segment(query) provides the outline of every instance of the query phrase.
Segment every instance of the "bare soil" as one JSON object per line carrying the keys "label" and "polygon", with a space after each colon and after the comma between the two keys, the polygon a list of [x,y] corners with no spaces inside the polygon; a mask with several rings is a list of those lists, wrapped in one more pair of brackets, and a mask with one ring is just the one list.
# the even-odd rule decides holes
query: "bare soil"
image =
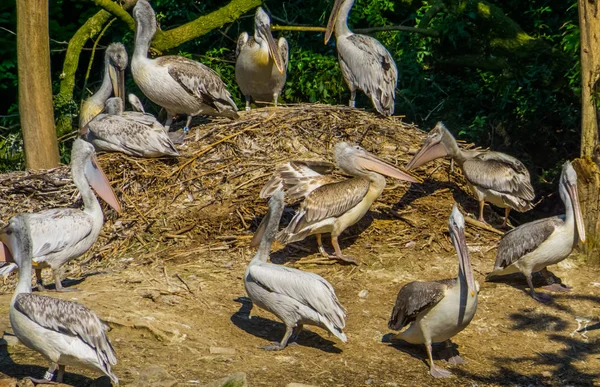
{"label": "bare soil", "polygon": [[[388,179],[388,187],[363,220],[348,229],[341,238],[342,249],[361,263],[357,266],[321,263],[314,237],[288,246],[275,245],[271,261],[319,274],[331,282],[347,312],[346,345],[317,327],[306,327],[297,344],[278,352],[267,352],[258,347],[281,339],[285,327],[271,314],[255,307],[248,318],[249,305],[243,285],[243,273],[254,252],[247,245],[266,208],[256,194],[277,163],[290,159],[309,158],[332,159],[328,149],[339,139],[357,142],[386,159],[404,165],[424,139],[423,133],[399,120],[378,118],[364,112],[312,106],[297,108],[304,120],[274,119],[275,110],[263,109],[246,114],[236,126],[226,121],[201,126],[200,141],[189,139],[179,160],[137,160],[118,155],[105,155],[99,158],[124,203],[125,212],[118,217],[108,210],[104,233],[88,254],[67,265],[66,284],[80,291],[50,295],[79,302],[95,310],[114,329],[108,334],[119,358],[115,371],[124,386],[134,381],[138,372],[151,364],[161,366],[184,386],[203,384],[235,372],[246,372],[250,386],[284,386],[292,382],[324,386],[447,386],[464,385],[575,386],[600,385],[600,324],[599,269],[580,263],[575,251],[570,258],[550,269],[573,289],[571,293],[555,294],[553,302],[543,305],[529,297],[523,276],[514,275],[486,283],[485,276],[494,266],[498,234],[467,225],[467,239],[475,275],[481,286],[478,311],[470,325],[452,340],[466,364],[454,366],[435,360],[454,374],[450,379],[436,380],[429,376],[424,347],[382,341],[391,332],[386,325],[399,288],[412,280],[432,280],[457,276],[457,259],[448,235],[447,221],[453,204],[457,201],[464,213],[477,213],[477,202],[469,196],[459,171],[450,173],[447,161],[438,161],[418,172],[426,182],[412,185]],[[6,221],[17,212],[78,203],[72,184],[56,185],[69,172],[66,167],[52,172],[44,182],[23,173],[0,178],[0,220]],[[49,365],[44,358],[23,346],[0,346],[0,382],[4,378],[41,377]],[[9,278],[0,289],[0,331],[11,332],[7,311],[16,278]],[[77,386],[88,385],[99,374],[69,367],[64,382]],[[495,211],[486,206],[486,218],[498,228],[502,220]],[[303,122],[313,119],[312,128],[302,129]],[[58,188],[46,191],[47,183]],[[48,271],[46,281],[53,282]]]}

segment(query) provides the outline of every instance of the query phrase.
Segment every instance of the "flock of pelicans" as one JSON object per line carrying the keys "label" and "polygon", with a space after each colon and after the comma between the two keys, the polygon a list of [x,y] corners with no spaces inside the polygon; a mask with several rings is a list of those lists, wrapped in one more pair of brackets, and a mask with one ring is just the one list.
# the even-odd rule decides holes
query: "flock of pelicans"
{"label": "flock of pelicans", "polygon": [[[186,128],[195,114],[213,114],[237,117],[236,107],[219,77],[205,66],[182,57],[170,56],[148,59],[147,52],[156,28],[155,14],[147,0],[138,0],[133,12],[137,27],[135,49],[131,65],[134,79],[146,96],[167,110],[168,116],[164,128],[153,116],[143,113],[143,107],[134,95],[128,99],[140,112],[124,112],[124,72],[128,61],[124,46],[113,43],[106,51],[104,80],[99,90],[83,104],[81,112],[81,138],[74,141],[71,158],[72,178],[83,199],[84,209],[63,208],[15,215],[0,234],[0,275],[19,269],[19,281],[10,305],[10,321],[15,334],[24,345],[41,353],[52,364],[43,379],[31,379],[40,383],[50,382],[58,369],[57,381],[62,381],[66,364],[101,371],[117,384],[119,380],[110,368],[116,364],[116,355],[106,335],[108,328],[93,311],[77,303],[32,293],[32,268],[36,275],[38,290],[44,290],[41,274],[43,268],[52,268],[56,291],[72,290],[61,286],[61,266],[91,249],[103,225],[102,209],[92,189],[117,212],[121,211],[119,201],[95,158],[96,150],[122,152],[141,157],[174,156],[178,153],[167,132],[175,114],[185,113],[188,117]],[[334,146],[335,164],[350,178],[336,179],[330,174],[336,165],[321,161],[291,161],[278,167],[260,193],[262,198],[270,198],[268,210],[251,243],[258,251],[248,266],[244,278],[246,291],[254,304],[275,314],[287,327],[282,341],[263,347],[268,350],[280,350],[297,337],[304,325],[318,325],[345,342],[345,313],[330,283],[319,275],[267,262],[273,240],[288,244],[315,234],[319,252],[325,257],[355,264],[355,259],[343,254],[338,242],[338,235],[362,218],[385,188],[386,176],[414,183],[421,182],[410,171],[435,159],[448,156],[461,168],[470,188],[480,203],[479,217],[482,222],[485,201],[506,209],[506,223],[510,209],[525,211],[532,208],[534,195],[528,171],[520,161],[506,154],[485,150],[462,150],[441,122],[427,136],[424,145],[403,171],[360,147],[341,142]],[[435,377],[448,377],[450,372],[433,364],[431,344],[437,342],[447,342],[468,325],[476,312],[479,284],[474,279],[465,238],[463,216],[455,204],[449,218],[449,232],[459,259],[457,278],[426,282],[411,282],[400,289],[388,324],[390,329],[399,330],[409,327],[396,336],[407,342],[425,344],[429,358],[430,374]],[[551,300],[547,294],[535,292],[531,278],[533,272],[541,271],[549,291],[569,291],[545,267],[567,258],[578,239],[585,242],[585,231],[578,200],[576,173],[570,163],[565,162],[560,179],[559,192],[567,214],[524,224],[507,232],[499,242],[495,266],[489,277],[521,271],[525,275],[532,297],[542,303]],[[351,90],[353,106],[357,87],[367,93],[380,114],[392,114],[397,72],[391,56],[376,39],[350,33],[346,23],[353,0],[336,0],[328,25],[326,41],[335,29],[341,68]],[[270,34],[268,16],[260,9],[256,13],[254,38],[242,33],[238,42],[236,75],[249,107],[251,102],[276,102],[284,82],[287,63],[287,43],[281,38],[277,44]],[[290,202],[301,201],[291,222],[280,231],[279,225],[286,198]],[[335,255],[328,254],[323,246],[321,236],[330,233]],[[452,363],[460,363],[463,359],[451,353],[447,359]]]}

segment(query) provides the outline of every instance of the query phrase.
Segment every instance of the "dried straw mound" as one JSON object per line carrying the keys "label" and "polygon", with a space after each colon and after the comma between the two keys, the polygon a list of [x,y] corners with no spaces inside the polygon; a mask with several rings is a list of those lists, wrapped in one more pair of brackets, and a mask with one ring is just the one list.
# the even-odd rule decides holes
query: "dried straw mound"
{"label": "dried straw mound", "polygon": [[[404,123],[398,118],[383,118],[361,110],[329,105],[299,105],[294,107],[260,109],[245,113],[237,121],[215,120],[192,131],[180,149],[181,158],[148,159],[134,158],[115,153],[99,155],[99,160],[123,205],[124,212],[119,216],[104,203],[106,222],[98,242],[83,259],[90,269],[109,266],[117,267],[119,262],[128,260],[185,259],[208,249],[226,249],[247,244],[257,223],[266,211],[266,202],[258,197],[259,191],[277,165],[292,159],[311,159],[332,160],[331,149],[339,140],[355,143],[399,166],[405,165],[426,136],[413,125]],[[401,244],[408,240],[422,240],[431,246],[431,230],[447,230],[448,205],[441,207],[434,197],[430,208],[414,208],[412,201],[432,193],[447,192],[449,188],[435,185],[438,176],[446,181],[448,161],[437,161],[428,168],[428,175],[439,175],[425,184],[411,187],[405,182],[391,181],[377,205],[377,211],[382,211],[403,222],[385,235],[396,235],[387,242]],[[0,176],[0,227],[14,214],[66,206],[82,207],[82,203],[70,177],[70,168],[66,166],[41,173],[17,172]],[[464,189],[463,179],[458,179],[457,185]],[[446,242],[443,249],[451,249]]]}

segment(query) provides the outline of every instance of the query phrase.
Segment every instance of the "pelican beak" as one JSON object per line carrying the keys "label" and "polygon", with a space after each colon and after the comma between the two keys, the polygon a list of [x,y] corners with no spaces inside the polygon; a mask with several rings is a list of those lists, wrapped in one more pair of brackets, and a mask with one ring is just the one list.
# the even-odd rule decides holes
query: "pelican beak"
{"label": "pelican beak", "polygon": [[366,151],[358,156],[357,157],[357,163],[359,167],[394,178],[414,183],[418,183],[423,182],[419,178],[414,176],[407,172],[400,170],[383,160]]}
{"label": "pelican beak", "polygon": [[450,224],[450,234],[459,258],[459,265],[460,271],[464,274],[471,297],[474,296],[476,291],[476,287],[467,247],[464,231],[464,217],[461,223],[454,220],[457,212],[462,219],[462,216],[456,207],[452,214]]}
{"label": "pelican beak", "polygon": [[565,185],[572,202],[575,217],[576,225],[579,237],[582,243],[585,243],[586,239],[586,234],[585,227],[578,197],[578,189],[576,184],[572,184],[568,182]]}
{"label": "pelican beak", "polygon": [[6,263],[15,262],[13,257],[11,251],[13,247],[12,245],[12,241],[9,237],[6,232],[6,228],[0,231],[0,267]]}
{"label": "pelican beak", "polygon": [[270,56],[272,57],[280,73],[280,74],[284,74],[285,68],[282,57],[279,47],[277,43],[274,39],[270,30],[270,25],[261,23],[262,24],[257,25],[256,28],[258,32],[267,42],[269,49]]}
{"label": "pelican beak", "polygon": [[250,243],[250,247],[253,248],[257,247],[260,245],[262,238],[267,226],[270,214],[270,212],[267,212],[267,213],[263,218],[256,231]]}
{"label": "pelican beak", "polygon": [[113,89],[114,96],[120,98],[124,101],[125,96],[124,73],[124,69],[118,69],[111,64],[109,67],[109,74],[111,81]]}
{"label": "pelican beak", "polygon": [[438,158],[447,156],[448,153],[445,147],[441,142],[428,137],[422,147],[408,164],[407,163],[406,169],[411,170],[416,168],[430,161]]}
{"label": "pelican beak", "polygon": [[85,169],[85,174],[88,181],[91,186],[101,198],[120,214],[121,210],[121,206],[112,188],[109,183],[107,178],[100,166],[95,156],[93,156],[86,162]]}
{"label": "pelican beak", "polygon": [[327,24],[326,32],[324,42],[326,45],[330,39],[334,29],[336,21],[337,21],[339,10],[344,0],[335,0],[335,2]]}

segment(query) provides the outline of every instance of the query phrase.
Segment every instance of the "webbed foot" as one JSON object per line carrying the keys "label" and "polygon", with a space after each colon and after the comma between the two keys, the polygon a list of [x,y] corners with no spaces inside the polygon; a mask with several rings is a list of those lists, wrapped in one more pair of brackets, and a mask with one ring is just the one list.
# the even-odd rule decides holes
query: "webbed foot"
{"label": "webbed foot", "polygon": [[284,349],[286,347],[281,345],[279,342],[274,342],[270,344],[260,347],[260,348],[265,350],[268,351],[279,351]]}
{"label": "webbed foot", "polygon": [[544,293],[533,292],[532,295],[533,298],[537,301],[543,303],[547,303],[551,301],[552,299],[553,298],[549,295]]}
{"label": "webbed foot", "polygon": [[554,284],[543,286],[542,288],[549,291],[554,292],[570,292],[572,288],[568,286],[562,284],[556,283],[552,283]]}
{"label": "webbed foot", "polygon": [[434,377],[437,378],[446,378],[452,376],[451,372],[447,370],[432,364],[430,368],[429,374]]}

